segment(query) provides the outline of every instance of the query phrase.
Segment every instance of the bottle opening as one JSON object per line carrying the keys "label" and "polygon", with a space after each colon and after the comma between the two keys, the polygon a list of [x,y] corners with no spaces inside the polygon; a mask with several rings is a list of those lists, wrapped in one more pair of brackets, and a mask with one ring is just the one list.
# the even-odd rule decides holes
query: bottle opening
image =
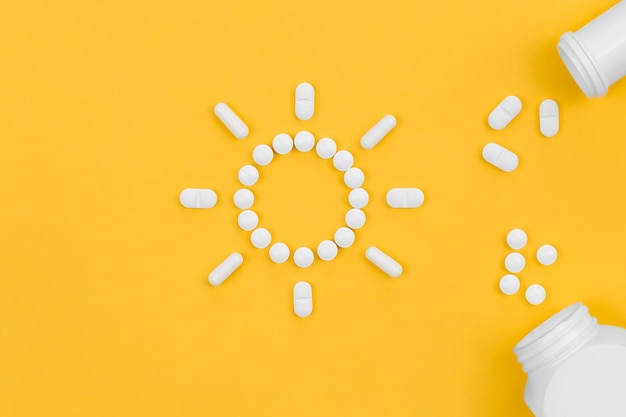
{"label": "bottle opening", "polygon": [[604,82],[593,61],[587,53],[584,47],[576,38],[575,34],[571,32],[567,32],[561,38],[557,47],[559,54],[571,75],[582,90],[589,98],[600,97],[604,95],[608,92],[608,88]]}

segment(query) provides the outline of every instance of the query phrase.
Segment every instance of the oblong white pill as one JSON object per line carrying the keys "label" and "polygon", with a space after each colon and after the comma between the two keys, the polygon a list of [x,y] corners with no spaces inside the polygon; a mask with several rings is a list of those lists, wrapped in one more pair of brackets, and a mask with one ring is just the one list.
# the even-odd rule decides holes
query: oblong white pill
{"label": "oblong white pill", "polygon": [[355,188],[350,191],[348,198],[350,205],[354,208],[363,209],[369,202],[369,194],[365,189],[361,188]]}
{"label": "oblong white pill", "polygon": [[245,186],[250,186],[255,185],[259,178],[259,172],[257,168],[252,165],[246,165],[241,167],[238,173],[238,178],[241,184]]}
{"label": "oblong white pill", "polygon": [[538,305],[544,302],[546,298],[546,291],[544,287],[538,284],[533,284],[528,287],[525,293],[525,297],[528,302],[533,305]]}
{"label": "oblong white pill", "polygon": [[335,232],[334,236],[334,240],[337,246],[341,248],[348,248],[353,244],[355,240],[355,235],[351,228],[345,227],[341,227]]}
{"label": "oblong white pill", "polygon": [[323,138],[317,142],[316,148],[316,152],[321,158],[325,159],[329,159],[333,157],[337,151],[337,147],[336,143],[333,139],[329,138]]}
{"label": "oblong white pill", "polygon": [[236,138],[242,139],[248,136],[249,130],[247,126],[232,110],[229,106],[224,103],[218,103],[214,108],[214,113]]}
{"label": "oblong white pill", "polygon": [[522,101],[516,96],[508,96],[501,101],[495,109],[489,114],[488,121],[489,126],[495,130],[502,130],[519,114],[522,108]]}
{"label": "oblong white pill", "polygon": [[526,245],[528,240],[527,235],[522,229],[517,228],[511,230],[507,235],[506,240],[508,245],[511,249],[518,250],[523,249]]}
{"label": "oblong white pill", "polygon": [[255,147],[253,151],[253,159],[255,163],[261,166],[265,166],[272,162],[274,156],[274,152],[270,146],[265,144],[262,144]]}
{"label": "oblong white pill", "polygon": [[187,208],[192,208],[197,209],[204,208],[210,208],[214,207],[217,202],[217,196],[214,190],[208,189],[191,188],[187,188],[182,191],[179,196],[179,200],[182,205]]}
{"label": "oblong white pill", "polygon": [[345,221],[348,227],[354,230],[359,229],[363,227],[366,221],[366,216],[364,212],[360,209],[353,208],[348,211],[345,216]]}
{"label": "oblong white pill", "polygon": [[254,247],[259,249],[263,249],[267,247],[271,242],[271,238],[272,240],[271,234],[268,229],[264,228],[256,228],[251,234],[251,242]]}
{"label": "oblong white pill", "polygon": [[348,187],[353,189],[360,188],[363,184],[365,179],[365,175],[361,169],[353,167],[347,170],[344,174],[344,182]]}
{"label": "oblong white pill", "polygon": [[333,157],[333,164],[336,169],[340,171],[346,171],[352,167],[354,162],[354,158],[351,152],[345,150],[341,150],[336,153]]}
{"label": "oblong white pill", "polygon": [[502,277],[499,282],[499,287],[502,293],[506,295],[511,295],[515,294],[519,291],[520,287],[520,281],[518,277],[512,274],[507,274]]}
{"label": "oblong white pill", "polygon": [[307,120],[311,119],[314,114],[314,100],[315,94],[314,87],[310,84],[305,82],[300,84],[296,87],[295,98],[295,112],[298,119],[303,120]]}
{"label": "oblong white pill", "polygon": [[485,161],[486,161],[505,172],[513,172],[518,166],[519,160],[516,154],[496,143],[489,143],[482,149],[482,155]]}
{"label": "oblong white pill", "polygon": [[254,200],[254,195],[252,191],[248,189],[243,188],[236,191],[233,198],[234,203],[237,208],[244,210],[248,209],[253,206]]}
{"label": "oblong white pill", "polygon": [[290,251],[288,246],[281,242],[277,242],[270,247],[269,254],[271,260],[276,263],[283,263],[287,261],[290,255]]}
{"label": "oblong white pill", "polygon": [[540,264],[547,266],[552,265],[556,260],[558,255],[557,251],[555,247],[551,245],[543,245],[537,249],[537,259]]}
{"label": "oblong white pill", "polygon": [[540,105],[539,111],[540,125],[540,130],[542,134],[546,137],[551,137],[555,136],[558,132],[560,127],[559,116],[559,107],[556,101],[548,99],[543,101]]}
{"label": "oblong white pill", "polygon": [[310,248],[306,247],[299,247],[294,253],[294,261],[297,266],[301,268],[306,268],[312,265],[314,258],[314,253]]}
{"label": "oblong white pill", "polygon": [[506,256],[505,261],[505,266],[508,271],[512,273],[519,273],[524,269],[525,265],[525,258],[521,253],[513,252]]}
{"label": "oblong white pill", "polygon": [[382,119],[367,132],[362,137],[360,141],[362,147],[367,150],[371,149],[375,146],[395,127],[397,122],[395,117],[392,115],[385,115]]}
{"label": "oblong white pill", "polygon": [[424,193],[418,188],[391,188],[386,195],[386,201],[389,206],[393,208],[418,208],[424,203]]}
{"label": "oblong white pill", "polygon": [[320,259],[326,261],[330,261],[336,258],[338,251],[338,246],[334,241],[330,240],[325,240],[320,242],[317,248],[317,253]]}
{"label": "oblong white pill", "polygon": [[315,145],[315,139],[312,133],[307,131],[301,131],[296,134],[294,140],[294,144],[297,150],[301,152],[307,152],[312,150]]}
{"label": "oblong white pill", "polygon": [[403,270],[401,265],[399,263],[376,247],[372,246],[367,249],[365,253],[366,258],[384,272],[388,275],[393,278],[397,278],[401,275]]}
{"label": "oblong white pill", "polygon": [[288,134],[282,133],[274,137],[272,145],[275,152],[281,155],[288,154],[292,150],[294,145],[291,137]]}
{"label": "oblong white pill", "polygon": [[235,252],[230,255],[212,271],[209,273],[208,278],[209,283],[215,286],[222,284],[230,275],[242,265],[243,261],[243,256],[239,253]]}
{"label": "oblong white pill", "polygon": [[300,281],[294,285],[293,292],[294,311],[297,316],[303,318],[307,317],[311,315],[313,309],[312,298],[312,288],[309,283],[304,281]]}
{"label": "oblong white pill", "polygon": [[238,219],[238,223],[241,229],[245,231],[249,231],[254,229],[257,227],[259,220],[258,216],[255,211],[249,210],[244,210],[239,214]]}

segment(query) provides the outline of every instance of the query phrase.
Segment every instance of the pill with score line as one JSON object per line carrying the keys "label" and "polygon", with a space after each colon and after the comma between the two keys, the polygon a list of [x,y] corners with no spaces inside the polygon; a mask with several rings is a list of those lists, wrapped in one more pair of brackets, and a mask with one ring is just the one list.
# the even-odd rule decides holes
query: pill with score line
{"label": "pill with score line", "polygon": [[295,112],[298,119],[305,121],[311,119],[314,114],[314,104],[315,92],[314,87],[310,84],[305,82],[298,85],[296,89],[295,100]]}
{"label": "pill with score line", "polygon": [[239,252],[234,252],[229,256],[212,271],[208,276],[208,280],[213,286],[217,286],[223,283],[234,272],[242,265],[243,261],[243,257]]}
{"label": "pill with score line", "polygon": [[304,281],[300,281],[294,285],[293,292],[294,311],[297,316],[303,318],[307,317],[311,315],[313,309],[312,296],[312,287],[308,282]]}
{"label": "pill with score line", "polygon": [[386,115],[378,122],[367,132],[361,137],[360,143],[363,148],[367,150],[371,149],[375,146],[395,127],[397,123],[396,118],[392,115]]}
{"label": "pill with score line", "polygon": [[402,266],[399,263],[376,247],[372,246],[367,249],[365,253],[366,258],[384,272],[388,275],[393,278],[397,278],[402,274],[403,270]]}
{"label": "pill with score line", "polygon": [[489,143],[482,149],[482,155],[485,161],[486,161],[505,172],[513,172],[518,166],[519,160],[516,154],[496,143]]}
{"label": "pill with score line", "polygon": [[249,130],[247,126],[232,110],[227,104],[223,103],[218,103],[214,108],[214,113],[220,120],[236,138],[243,139],[247,137],[249,133]]}
{"label": "pill with score line", "polygon": [[495,109],[493,109],[488,118],[488,123],[491,128],[495,130],[502,130],[519,114],[522,108],[522,101],[516,96],[508,96],[501,101]]}
{"label": "pill with score line", "polygon": [[553,99],[548,99],[543,101],[540,105],[539,111],[540,125],[540,131],[544,137],[551,137],[555,136],[558,132],[560,127],[559,122],[559,107],[557,103]]}
{"label": "pill with score line", "polygon": [[424,203],[424,193],[418,188],[393,188],[386,194],[386,203],[392,208],[418,208]]}
{"label": "pill with score line", "polygon": [[217,195],[213,190],[209,189],[188,188],[183,190],[180,194],[179,199],[180,203],[186,208],[202,209],[214,207],[217,201]]}

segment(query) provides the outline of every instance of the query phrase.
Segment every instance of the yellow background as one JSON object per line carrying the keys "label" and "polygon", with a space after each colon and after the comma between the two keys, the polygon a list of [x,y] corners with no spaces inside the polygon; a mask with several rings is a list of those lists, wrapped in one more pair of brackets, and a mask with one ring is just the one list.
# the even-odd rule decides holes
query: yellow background
{"label": "yellow background", "polygon": [[[530,416],[522,400],[525,377],[511,350],[524,334],[557,310],[583,300],[602,323],[626,325],[626,187],[626,80],[612,86],[604,99],[586,99],[558,58],[555,46],[561,33],[576,29],[612,5],[614,0],[442,1],[48,1],[3,1],[0,13],[0,417],[191,416]],[[371,196],[366,227],[358,231],[356,243],[333,260],[301,271],[291,262],[277,266],[249,243],[249,233],[238,230],[233,202],[238,167],[251,162],[251,150],[281,132],[294,133],[303,129],[335,138],[341,148],[353,151]],[[331,164],[311,154],[292,153],[261,169],[261,181],[254,187],[261,223],[293,248],[330,238],[348,209],[347,190]],[[529,306],[521,293],[507,298],[496,289],[506,255],[505,234],[516,226],[528,231],[527,267],[520,275],[524,288],[534,282],[545,285],[549,297],[541,307]],[[490,110],[508,94],[520,95],[525,107],[519,117],[502,132],[491,131],[485,121]],[[481,161],[481,146],[493,140],[519,153],[519,169],[508,175]],[[418,210],[389,210],[383,199],[389,187],[415,186],[425,190],[426,203]],[[551,97],[561,103],[561,133],[549,140],[538,134],[537,110],[541,100]],[[249,124],[251,135],[238,142],[213,116],[212,107],[226,101]],[[211,187],[220,195],[218,205],[212,210],[184,210],[177,194],[186,187]],[[371,152],[359,148],[359,137],[387,112],[397,116],[398,127]],[[376,245],[404,264],[405,275],[393,281],[363,259],[369,245]],[[308,123],[294,118],[294,87],[304,80],[316,86],[316,114]],[[314,292],[314,314],[306,320],[294,316],[290,291],[298,280],[310,281]],[[245,264],[219,288],[207,284],[207,273],[233,251],[243,252]],[[540,267],[533,253],[544,242],[556,245],[560,257],[553,267]]]}

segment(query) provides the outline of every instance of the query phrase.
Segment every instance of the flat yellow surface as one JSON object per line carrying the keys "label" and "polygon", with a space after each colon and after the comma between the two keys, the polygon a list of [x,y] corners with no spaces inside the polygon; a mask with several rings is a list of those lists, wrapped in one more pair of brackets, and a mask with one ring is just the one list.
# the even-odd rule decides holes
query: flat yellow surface
{"label": "flat yellow surface", "polygon": [[[571,303],[583,300],[602,323],[626,325],[626,123],[626,80],[611,87],[606,98],[590,100],[582,94],[561,63],[555,47],[561,33],[578,28],[614,3],[610,0],[442,1],[39,1],[5,1],[0,8],[0,417],[220,416],[396,416],[530,417],[522,398],[525,377],[511,350],[515,343],[542,320]],[[237,170],[252,161],[251,150],[283,131],[292,134],[304,129],[335,139],[341,148],[353,151],[371,196],[366,227],[356,232],[356,243],[331,262],[316,261],[310,269],[270,263],[267,251],[252,248],[248,233],[239,229],[232,197],[238,187]],[[261,224],[292,248],[317,245],[343,223],[348,191],[330,162],[296,151],[261,169],[261,180],[253,188]],[[515,226],[529,234],[522,290],[532,283],[545,284],[549,299],[539,307],[527,305],[522,292],[507,298],[496,288],[508,250],[503,238]],[[487,115],[504,96],[518,94],[525,105],[521,115],[499,133],[486,126]],[[493,140],[519,153],[520,167],[508,175],[481,160],[482,146]],[[417,210],[392,210],[385,205],[385,192],[392,187],[419,187],[425,191],[426,203]],[[537,115],[539,103],[549,97],[561,103],[561,133],[550,140],[539,135]],[[238,142],[212,114],[212,107],[224,100],[249,124],[251,136]],[[188,210],[179,205],[178,193],[186,187],[213,187],[220,199],[212,210]],[[316,86],[316,114],[310,122],[297,121],[293,111],[295,86],[305,80]],[[397,280],[390,279],[363,258],[366,247],[376,245],[402,263],[405,273]],[[372,151],[360,149],[359,138],[388,112],[397,116],[398,126]],[[314,312],[309,319],[297,319],[292,309],[291,287],[302,279],[313,284]],[[209,286],[206,275],[234,250],[243,253],[244,265],[220,287]],[[560,250],[557,264],[542,268],[533,257],[536,248],[550,242]]]}

